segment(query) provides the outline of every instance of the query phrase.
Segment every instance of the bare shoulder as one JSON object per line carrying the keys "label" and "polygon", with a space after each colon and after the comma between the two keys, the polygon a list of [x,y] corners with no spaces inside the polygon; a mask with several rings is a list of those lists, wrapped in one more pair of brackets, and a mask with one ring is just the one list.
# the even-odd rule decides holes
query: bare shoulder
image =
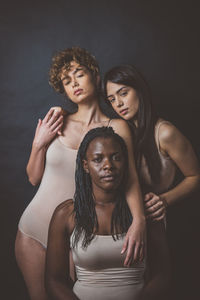
{"label": "bare shoulder", "polygon": [[52,217],[52,221],[54,224],[58,224],[62,227],[64,227],[70,232],[73,230],[74,226],[74,203],[72,199],[68,199],[57,206],[54,212]]}
{"label": "bare shoulder", "polygon": [[54,214],[63,216],[67,215],[65,216],[71,216],[69,215],[73,214],[74,208],[74,203],[72,199],[67,199],[69,200],[66,200],[57,206],[54,212]]}
{"label": "bare shoulder", "polygon": [[164,144],[166,144],[174,142],[177,138],[181,138],[186,139],[184,136],[171,122],[163,120],[157,122],[161,123],[159,129],[159,141],[161,145]]}
{"label": "bare shoulder", "polygon": [[114,131],[123,137],[124,136],[129,135],[130,133],[130,129],[126,121],[125,121],[121,119],[112,119],[111,126],[112,128],[113,126]]}

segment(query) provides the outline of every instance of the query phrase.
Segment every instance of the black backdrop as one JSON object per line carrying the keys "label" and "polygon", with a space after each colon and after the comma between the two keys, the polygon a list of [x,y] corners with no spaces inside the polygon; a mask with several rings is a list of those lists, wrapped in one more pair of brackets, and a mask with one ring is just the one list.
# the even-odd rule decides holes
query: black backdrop
{"label": "black backdrop", "polygon": [[[45,112],[53,105],[65,105],[62,97],[55,94],[48,84],[48,71],[52,54],[57,50],[76,45],[87,48],[90,52],[94,53],[101,67],[102,74],[109,68],[120,63],[134,63],[146,77],[151,87],[156,105],[161,116],[173,122],[191,140],[197,153],[199,152],[199,73],[200,61],[199,56],[200,50],[199,43],[200,27],[198,1],[173,1],[139,0],[75,1],[64,0],[50,1],[29,1],[1,0],[0,7],[1,59],[1,131],[1,163],[1,218],[2,224],[1,247],[3,255],[3,272],[5,292],[1,299],[28,299],[21,275],[17,268],[14,257],[14,242],[18,221],[25,207],[30,201],[36,190],[28,183],[25,173],[25,167],[28,159],[35,127],[38,118],[44,116]],[[199,280],[198,271],[200,266],[199,227],[199,193],[170,209],[168,216],[168,234],[173,266],[174,291],[175,299],[198,299],[199,287]]]}

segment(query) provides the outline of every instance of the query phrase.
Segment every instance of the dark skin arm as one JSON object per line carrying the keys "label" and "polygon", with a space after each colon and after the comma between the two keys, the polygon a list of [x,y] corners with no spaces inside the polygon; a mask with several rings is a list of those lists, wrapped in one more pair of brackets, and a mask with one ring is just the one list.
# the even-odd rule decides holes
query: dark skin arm
{"label": "dark skin arm", "polygon": [[169,252],[164,224],[163,222],[157,222],[155,223],[151,222],[147,222],[147,260],[148,268],[146,282],[143,291],[142,295],[141,300],[167,300],[170,286],[170,278],[171,274],[170,259]]}
{"label": "dark skin arm", "polygon": [[54,213],[50,223],[48,239],[48,244],[46,258],[45,281],[45,285],[47,293],[50,299],[61,300],[78,300],[79,298],[73,293],[72,286],[72,282],[70,278],[69,267],[70,238],[72,232],[74,228],[73,204],[73,200],[67,200],[57,207]]}

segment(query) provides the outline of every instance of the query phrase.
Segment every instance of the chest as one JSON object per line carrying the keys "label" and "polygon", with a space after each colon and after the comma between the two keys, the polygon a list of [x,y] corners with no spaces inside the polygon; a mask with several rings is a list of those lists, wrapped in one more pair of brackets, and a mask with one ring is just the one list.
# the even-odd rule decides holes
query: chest
{"label": "chest", "polygon": [[83,122],[79,121],[75,121],[70,119],[66,119],[64,124],[63,133],[59,140],[61,140],[63,144],[67,145],[67,147],[74,149],[78,149],[83,139],[87,132],[94,128],[105,126],[107,126],[108,122],[108,120],[100,122],[92,122],[91,124],[87,125]]}
{"label": "chest", "polygon": [[96,235],[87,248],[82,248],[82,238],[78,243],[77,247],[73,248],[72,251],[73,258],[75,265],[88,270],[96,270],[104,268],[123,267],[124,256],[121,255],[121,251],[125,235],[121,236],[118,240],[114,241],[111,235]]}

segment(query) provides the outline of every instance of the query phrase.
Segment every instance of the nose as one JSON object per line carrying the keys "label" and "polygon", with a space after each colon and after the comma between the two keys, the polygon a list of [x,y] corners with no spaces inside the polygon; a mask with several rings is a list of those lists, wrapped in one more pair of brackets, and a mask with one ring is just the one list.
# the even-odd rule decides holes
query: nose
{"label": "nose", "polygon": [[72,82],[72,87],[74,87],[78,86],[78,83],[75,77]]}
{"label": "nose", "polygon": [[122,101],[121,97],[119,97],[116,99],[116,103],[117,107],[120,107],[124,105],[123,101]]}
{"label": "nose", "polygon": [[103,166],[104,170],[112,170],[113,169],[113,165],[111,159],[107,158],[106,160],[105,158],[104,165]]}

